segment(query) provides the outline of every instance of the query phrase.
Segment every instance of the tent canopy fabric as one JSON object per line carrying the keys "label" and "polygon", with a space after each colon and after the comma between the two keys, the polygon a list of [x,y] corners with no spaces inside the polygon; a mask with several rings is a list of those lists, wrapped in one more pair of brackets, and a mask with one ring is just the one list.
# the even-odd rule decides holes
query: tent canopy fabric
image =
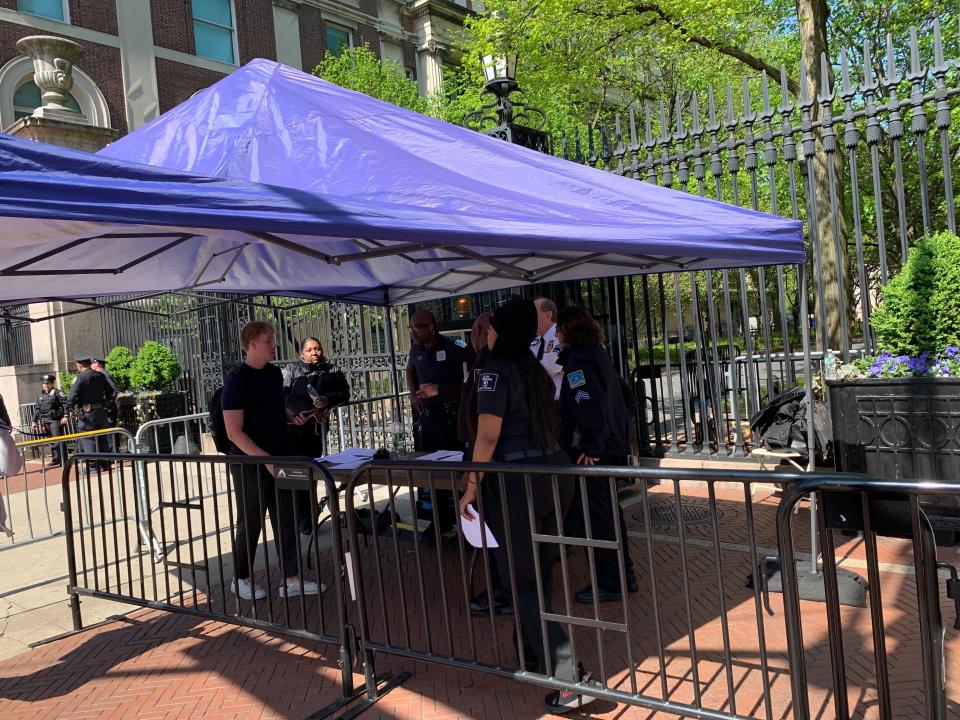
{"label": "tent canopy fabric", "polygon": [[94,156],[0,135],[0,303],[45,297],[78,298],[107,294],[195,288],[220,291],[285,294],[393,304],[535,282],[651,272],[802,263],[804,256],[801,224],[641,182],[525,149],[350,91],[273,62],[257,59]]}

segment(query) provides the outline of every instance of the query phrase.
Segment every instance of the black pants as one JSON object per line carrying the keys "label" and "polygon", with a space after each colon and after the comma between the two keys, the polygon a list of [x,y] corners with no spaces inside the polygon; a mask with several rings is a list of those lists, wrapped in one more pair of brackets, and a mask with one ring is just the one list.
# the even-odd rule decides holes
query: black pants
{"label": "black pants", "polygon": [[[77,432],[85,432],[110,428],[109,419],[106,410],[102,408],[94,408],[88,412],[81,412],[77,418]],[[101,436],[97,437],[80,438],[80,445],[83,453],[108,453],[113,452],[112,443],[112,438]]]}
{"label": "black pants", "polygon": [[[531,527],[525,478],[521,475],[505,475],[503,486],[503,500],[498,511],[487,506],[488,490],[484,490],[484,506],[485,518],[500,546],[493,554],[504,585],[509,589],[511,575],[508,551],[512,554],[520,627],[524,645],[525,660],[536,660],[545,673],[548,668],[541,622],[541,609],[537,586],[532,533],[557,534],[558,519],[563,516],[573,494],[573,478],[557,477],[560,500],[560,515],[556,511],[553,495],[553,479],[547,476],[530,476],[534,523]],[[579,681],[577,664],[573,656],[570,641],[561,624],[547,622],[547,650],[554,675],[560,680]],[[536,549],[540,567],[540,580],[543,590],[543,610],[552,613],[552,575],[559,553],[559,547],[552,543],[539,543]],[[549,456],[524,460],[522,464],[569,464],[569,459],[562,451]],[[499,475],[487,474],[482,483],[500,483]],[[510,535],[510,548],[507,547],[507,527]]]}
{"label": "black pants", "polygon": [[[288,426],[287,438],[289,450],[292,455],[298,455],[313,458],[319,457],[325,453],[325,434],[327,429],[325,425],[312,420],[301,426]],[[303,490],[293,491],[295,496],[295,515],[298,526],[306,528],[312,527],[315,509],[312,505],[310,492]]]}
{"label": "black pants", "polygon": [[234,564],[236,578],[247,579],[251,577],[257,547],[263,526],[264,516],[268,511],[284,578],[300,575],[298,561],[299,547],[293,509],[293,493],[288,490],[276,491],[273,476],[260,466],[232,464],[230,470],[232,475],[236,506],[236,530],[234,546]]}
{"label": "black pants", "polygon": [[[441,450],[461,450],[465,446],[458,436],[457,423],[457,407],[452,405],[435,408],[424,409],[420,412],[419,421],[415,428],[415,448],[420,451],[429,452]],[[456,526],[456,507],[452,490],[435,487],[431,495],[429,489],[421,488],[417,495],[422,504],[429,500],[436,508],[442,532]],[[432,523],[432,511],[423,513],[423,519]]]}
{"label": "black pants", "polygon": [[[625,572],[628,583],[634,575],[632,562],[629,551],[624,514],[619,502],[614,505],[610,490],[611,478],[585,478],[587,493],[587,501],[592,539],[616,541],[616,527],[615,523],[619,523]],[[594,553],[598,586],[602,589],[611,592],[621,592],[618,551],[594,549]],[[577,537],[586,537],[586,527],[584,517],[580,479],[576,483],[574,499],[564,521],[565,534]],[[600,465],[627,466],[627,458],[623,456],[604,456],[600,456]]]}
{"label": "black pants", "polygon": [[[64,434],[59,419],[41,419],[38,428],[45,437],[57,437]],[[60,443],[51,446],[51,452],[53,463],[61,463],[67,460],[63,451],[64,445]]]}

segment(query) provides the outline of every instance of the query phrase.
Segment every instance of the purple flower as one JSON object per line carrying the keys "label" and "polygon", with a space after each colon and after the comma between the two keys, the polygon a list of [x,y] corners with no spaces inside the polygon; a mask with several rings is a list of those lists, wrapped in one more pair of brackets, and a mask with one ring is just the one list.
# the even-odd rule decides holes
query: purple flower
{"label": "purple flower", "polygon": [[960,352],[960,347],[955,345],[951,345],[945,349],[945,353],[948,358],[953,358],[957,357]]}

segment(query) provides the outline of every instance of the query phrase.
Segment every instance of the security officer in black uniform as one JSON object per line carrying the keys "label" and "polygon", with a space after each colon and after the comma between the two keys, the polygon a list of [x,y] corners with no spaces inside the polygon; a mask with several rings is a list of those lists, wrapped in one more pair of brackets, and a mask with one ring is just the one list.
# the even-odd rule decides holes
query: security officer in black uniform
{"label": "security officer in black uniform", "polygon": [[[410,319],[412,344],[406,371],[406,377],[414,412],[414,427],[415,449],[427,452],[442,450],[462,450],[464,446],[458,435],[457,421],[461,390],[465,375],[465,369],[471,366],[475,358],[472,348],[462,347],[449,338],[438,333],[435,316],[429,311],[417,310]],[[452,490],[437,490],[435,500],[442,533],[455,525],[455,513]],[[429,505],[429,489],[423,487],[418,494],[420,507],[425,510],[423,518],[432,523],[432,509]],[[422,536],[427,543],[436,540],[431,524]]]}
{"label": "security officer in black uniform", "polygon": [[[573,306],[562,309],[557,317],[557,336],[562,348],[558,361],[563,368],[560,397],[561,409],[561,444],[577,464],[588,465],[627,466],[630,437],[627,411],[618,375],[602,344],[602,330],[585,308]],[[631,561],[622,506],[612,501],[609,478],[586,478],[591,535],[595,539],[614,541],[616,537],[615,523],[619,523],[622,549],[628,592],[637,592],[637,584]],[[619,561],[616,550],[594,550],[598,588],[597,602],[618,601],[622,599]],[[586,533],[579,484],[563,526],[569,534],[582,537]],[[587,586],[574,594],[577,602],[593,604],[593,587]]]}
{"label": "security officer in black uniform", "polygon": [[[68,397],[59,389],[55,387],[55,377],[51,374],[43,375],[41,391],[35,403],[35,412],[32,424],[32,431],[46,437],[56,437],[62,435],[62,427],[67,423]],[[61,466],[64,457],[62,444],[52,445],[52,458],[51,467]]]}
{"label": "security officer in black uniform", "polygon": [[[68,399],[70,407],[75,409],[77,421],[77,432],[84,432],[105,429],[111,426],[108,413],[108,408],[113,399],[114,394],[104,374],[92,369],[92,357],[87,354],[77,354],[75,358],[78,375],[69,392]],[[82,451],[87,453],[110,452],[109,438],[96,437],[80,439]]]}
{"label": "security officer in black uniform", "polygon": [[464,366],[470,367],[475,359],[472,349],[459,345],[449,338],[438,333],[434,316],[430,311],[418,310],[411,318],[411,333],[413,341],[406,370],[407,382],[413,405],[419,416],[419,422],[415,429],[416,449],[428,452],[439,450],[456,450],[464,448],[457,434],[457,416],[460,400],[460,390],[465,377]]}
{"label": "security officer in black uniform", "polygon": [[[569,637],[559,622],[543,621],[543,613],[552,613],[552,573],[559,555],[557,544],[548,541],[533,543],[533,534],[549,536],[558,534],[559,522],[572,497],[574,481],[571,476],[531,475],[515,471],[502,474],[490,473],[482,477],[468,472],[459,508],[465,522],[477,522],[468,508],[481,495],[482,504],[478,506],[499,545],[493,552],[501,576],[516,587],[517,624],[523,643],[522,660],[530,672],[551,673],[558,679],[574,683],[583,680]],[[570,459],[560,448],[554,383],[529,349],[537,328],[537,311],[532,301],[516,298],[497,308],[491,317],[487,340],[491,355],[476,378],[477,428],[472,457],[473,461],[542,465],[569,465]],[[549,711],[559,714],[582,708],[594,698],[573,692],[555,691],[545,698]]]}

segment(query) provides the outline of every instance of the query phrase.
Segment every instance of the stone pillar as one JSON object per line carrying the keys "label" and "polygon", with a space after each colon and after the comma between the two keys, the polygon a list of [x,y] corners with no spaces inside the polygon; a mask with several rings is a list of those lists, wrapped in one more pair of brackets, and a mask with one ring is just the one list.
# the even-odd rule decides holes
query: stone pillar
{"label": "stone pillar", "polygon": [[159,115],[159,95],[156,69],[150,0],[116,0],[116,7],[119,30],[121,60],[128,131],[133,131]]}
{"label": "stone pillar", "polygon": [[443,86],[443,64],[442,57],[444,50],[436,41],[431,39],[424,42],[417,47],[418,65],[418,92],[423,97],[428,97],[441,91]]}

